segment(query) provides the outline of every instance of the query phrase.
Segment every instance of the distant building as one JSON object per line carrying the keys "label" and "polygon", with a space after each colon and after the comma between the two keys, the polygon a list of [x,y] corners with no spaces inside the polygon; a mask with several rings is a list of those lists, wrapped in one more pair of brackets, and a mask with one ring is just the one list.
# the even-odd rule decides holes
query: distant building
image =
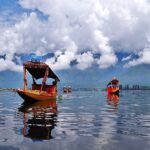
{"label": "distant building", "polygon": [[129,90],[129,86],[128,83],[125,87],[126,90]]}
{"label": "distant building", "polygon": [[130,87],[129,84],[124,85],[126,86],[120,85],[120,87],[119,85],[120,89],[125,90],[150,90],[150,86],[143,86],[136,84],[135,84]]}
{"label": "distant building", "polygon": [[119,88],[121,91],[123,88],[123,87],[120,83]]}

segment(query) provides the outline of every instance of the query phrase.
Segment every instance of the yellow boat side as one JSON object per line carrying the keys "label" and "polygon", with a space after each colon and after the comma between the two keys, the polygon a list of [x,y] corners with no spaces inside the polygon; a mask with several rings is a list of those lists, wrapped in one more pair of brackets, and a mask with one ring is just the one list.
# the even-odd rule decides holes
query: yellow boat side
{"label": "yellow boat side", "polygon": [[55,99],[57,94],[55,93],[48,93],[45,91],[35,90],[25,89],[27,90],[19,89],[18,88],[17,92],[23,99],[27,100],[31,99],[29,100],[38,100],[43,101],[48,100]]}

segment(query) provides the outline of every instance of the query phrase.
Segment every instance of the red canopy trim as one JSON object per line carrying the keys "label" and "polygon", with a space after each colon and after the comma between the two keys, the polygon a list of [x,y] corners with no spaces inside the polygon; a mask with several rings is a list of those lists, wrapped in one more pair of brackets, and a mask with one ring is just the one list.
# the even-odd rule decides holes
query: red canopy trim
{"label": "red canopy trim", "polygon": [[48,78],[50,78],[54,79],[58,81],[60,81],[56,74],[54,73],[48,65],[42,62],[33,62],[29,61],[23,64],[25,68],[26,69],[27,69],[30,74],[36,79],[44,78],[46,70],[48,69]]}

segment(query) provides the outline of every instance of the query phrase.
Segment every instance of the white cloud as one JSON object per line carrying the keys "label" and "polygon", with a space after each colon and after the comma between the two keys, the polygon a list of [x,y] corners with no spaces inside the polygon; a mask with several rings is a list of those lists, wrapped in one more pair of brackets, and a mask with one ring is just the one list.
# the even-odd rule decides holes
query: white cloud
{"label": "white cloud", "polygon": [[[52,65],[51,67],[58,69],[66,69],[70,68],[70,62],[77,58],[78,65],[77,63],[77,68],[83,69],[92,66],[92,64],[97,63],[102,68],[106,68],[115,65],[118,59],[115,53],[119,51],[130,52],[137,54],[138,53],[144,53],[146,45],[149,43],[150,31],[149,23],[150,9],[150,3],[146,0],[134,0],[132,1],[128,0],[124,1],[116,0],[93,0],[95,1],[87,0],[60,0],[62,1],[57,0],[53,1],[49,0],[18,0],[21,7],[31,10],[31,13],[27,15],[26,13],[22,14],[18,17],[18,22],[15,16],[15,23],[9,25],[6,23],[8,19],[3,19],[6,15],[0,16],[0,55],[6,55],[6,59],[5,62],[12,62],[16,67],[17,65],[12,61],[16,54],[35,53],[39,55],[42,55],[53,52],[56,56],[47,61],[47,63]],[[130,60],[128,66],[131,66],[140,62],[145,63],[150,63],[139,54],[139,60]],[[46,15],[47,19],[40,19],[37,14],[37,10]],[[88,61],[83,59],[81,53],[87,54],[90,59]],[[99,53],[101,57],[98,61],[93,56],[94,53]],[[1,63],[0,65],[1,69],[3,67]],[[11,57],[7,57],[8,53]],[[91,54],[88,53],[89,49]],[[58,52],[60,52],[58,57]]]}
{"label": "white cloud", "polygon": [[132,57],[131,53],[130,55],[126,56],[128,57],[123,57],[121,61],[127,61],[131,59]]}
{"label": "white cloud", "polygon": [[46,64],[49,64],[47,65],[51,66],[52,69],[56,70],[69,69],[70,67],[70,62],[75,58],[75,54],[74,53],[69,51],[70,52],[67,51],[63,54],[57,56],[59,57],[47,59]]}
{"label": "white cloud", "polygon": [[139,54],[139,58],[135,59],[132,60],[127,63],[126,63],[124,67],[129,67],[138,65],[143,64],[150,64],[150,48],[146,48],[141,52]]}
{"label": "white cloud", "polygon": [[13,71],[21,72],[22,71],[22,67],[23,66],[17,65],[13,62],[9,60],[0,59],[0,71],[10,70]]}
{"label": "white cloud", "polygon": [[87,68],[91,67],[93,62],[94,62],[94,60],[93,56],[91,52],[86,52],[88,53],[83,53],[82,55],[78,55],[77,57],[77,61],[78,63],[76,67],[81,70],[87,69]]}
{"label": "white cloud", "polygon": [[100,59],[96,62],[98,63],[100,68],[105,69],[103,68],[107,68],[112,65],[115,65],[118,60],[116,56],[115,55],[110,53],[111,54],[105,54],[100,57]]}

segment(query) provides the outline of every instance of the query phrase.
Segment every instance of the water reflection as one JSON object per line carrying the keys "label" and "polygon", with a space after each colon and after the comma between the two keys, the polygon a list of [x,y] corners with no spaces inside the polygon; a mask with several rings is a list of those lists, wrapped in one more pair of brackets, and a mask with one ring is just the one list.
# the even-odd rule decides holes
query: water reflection
{"label": "water reflection", "polygon": [[[75,91],[69,94],[60,95],[57,101],[47,102],[41,102],[30,104],[23,103],[21,107],[20,106],[21,99],[16,94],[16,98],[13,93],[0,93],[1,98],[0,105],[0,149],[57,149],[69,149],[78,150],[82,149],[91,150],[97,150],[101,149],[110,150],[126,150],[131,149],[142,150],[140,149],[149,150],[150,148],[150,103],[150,95],[149,91],[137,91],[137,93],[130,91],[122,91],[120,97],[113,95],[109,95],[107,96],[105,92],[93,91]],[[59,115],[57,114],[57,110],[59,110]],[[53,138],[53,140],[49,139]]]}
{"label": "water reflection", "polygon": [[108,94],[107,97],[107,104],[113,107],[115,111],[116,110],[118,109],[119,99],[119,95],[115,94]]}
{"label": "water reflection", "polygon": [[19,111],[23,112],[24,128],[23,126],[22,134],[26,137],[36,140],[47,140],[53,138],[51,134],[51,132],[54,128],[56,126],[57,120],[57,107],[56,100],[53,100],[49,101],[40,102],[32,103],[26,103],[25,101],[19,109]]}

